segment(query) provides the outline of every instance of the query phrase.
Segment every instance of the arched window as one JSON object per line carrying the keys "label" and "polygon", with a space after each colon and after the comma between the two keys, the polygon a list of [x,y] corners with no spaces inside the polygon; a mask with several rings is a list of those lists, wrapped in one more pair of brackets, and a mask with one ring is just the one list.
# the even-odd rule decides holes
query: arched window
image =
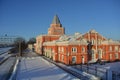
{"label": "arched window", "polygon": [[85,48],[83,46],[82,48],[82,52],[85,52]]}

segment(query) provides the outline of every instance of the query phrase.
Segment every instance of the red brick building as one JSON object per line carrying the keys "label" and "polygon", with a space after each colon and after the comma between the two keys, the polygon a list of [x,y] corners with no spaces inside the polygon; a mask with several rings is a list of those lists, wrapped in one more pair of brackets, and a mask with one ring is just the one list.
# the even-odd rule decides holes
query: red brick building
{"label": "red brick building", "polygon": [[52,59],[52,60],[61,62],[67,64],[78,64],[91,62],[95,62],[99,59],[105,60],[107,61],[111,61],[120,60],[120,42],[111,40],[104,37],[94,30],[91,30],[84,34],[76,33],[73,35],[64,35],[64,28],[62,28],[61,24],[58,17],[56,16],[55,16],[52,23],[50,28],[48,30],[48,35],[42,35],[37,37],[37,41],[36,46],[37,44],[36,51],[39,53],[41,53],[45,56]]}
{"label": "red brick building", "polygon": [[62,26],[62,24],[61,24],[59,19],[57,15],[55,15],[53,19],[52,24],[51,24],[49,29],[48,30],[48,34],[42,35],[37,36],[36,39],[35,50],[37,53],[42,54],[43,52],[43,43],[46,42],[56,40],[58,40],[60,36],[65,34],[65,30]]}

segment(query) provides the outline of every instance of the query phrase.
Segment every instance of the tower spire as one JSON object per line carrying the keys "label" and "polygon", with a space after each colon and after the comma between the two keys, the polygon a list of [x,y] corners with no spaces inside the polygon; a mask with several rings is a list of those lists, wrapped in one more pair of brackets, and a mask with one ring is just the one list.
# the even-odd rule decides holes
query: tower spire
{"label": "tower spire", "polygon": [[61,24],[58,16],[56,14],[53,19],[52,24]]}

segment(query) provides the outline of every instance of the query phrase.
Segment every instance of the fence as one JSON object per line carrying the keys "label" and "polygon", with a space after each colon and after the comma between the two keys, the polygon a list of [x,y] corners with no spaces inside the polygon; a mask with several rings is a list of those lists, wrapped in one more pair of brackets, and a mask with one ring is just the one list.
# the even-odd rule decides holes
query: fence
{"label": "fence", "polygon": [[114,71],[112,71],[112,80],[120,80],[120,72]]}
{"label": "fence", "polygon": [[108,73],[107,69],[96,66],[84,65],[77,65],[72,67],[76,68],[78,70],[84,71],[90,74],[92,74],[96,76],[101,78],[103,80],[108,80],[107,77]]}

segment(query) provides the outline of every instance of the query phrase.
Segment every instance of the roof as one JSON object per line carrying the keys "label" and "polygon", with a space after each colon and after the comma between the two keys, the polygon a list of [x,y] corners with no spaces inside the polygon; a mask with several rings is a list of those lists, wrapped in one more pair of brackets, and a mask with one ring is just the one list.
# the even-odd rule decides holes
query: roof
{"label": "roof", "polygon": [[102,44],[113,45],[111,44],[116,45],[120,45],[120,42],[119,41],[115,41],[111,39],[109,39],[104,41],[103,40]]}
{"label": "roof", "polygon": [[59,19],[57,15],[55,15],[53,19],[52,24],[61,24]]}

